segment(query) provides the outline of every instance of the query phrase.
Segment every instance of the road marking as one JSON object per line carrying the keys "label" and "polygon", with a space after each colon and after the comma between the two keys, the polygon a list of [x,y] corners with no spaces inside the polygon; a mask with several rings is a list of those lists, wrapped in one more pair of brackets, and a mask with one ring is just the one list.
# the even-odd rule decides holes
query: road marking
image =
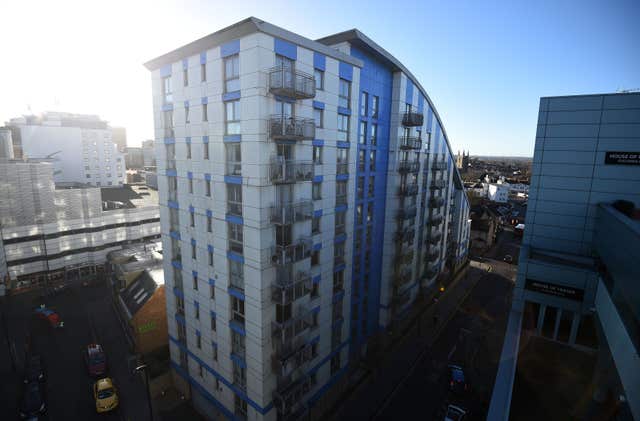
{"label": "road marking", "polygon": [[457,348],[457,344],[455,344],[451,350],[448,355],[448,360],[451,360],[452,355],[454,354]]}

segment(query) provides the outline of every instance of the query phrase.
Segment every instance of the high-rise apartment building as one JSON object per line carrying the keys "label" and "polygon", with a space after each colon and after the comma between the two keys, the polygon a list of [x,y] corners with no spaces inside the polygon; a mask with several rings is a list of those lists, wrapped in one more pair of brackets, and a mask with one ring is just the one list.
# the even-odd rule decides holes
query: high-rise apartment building
{"label": "high-rise apartment building", "polygon": [[54,173],[55,182],[67,182],[80,183],[98,187],[121,187],[125,180],[125,167],[124,158],[114,142],[111,127],[97,116],[55,112],[48,112],[41,115],[29,115],[11,119],[7,124],[12,133],[12,139],[16,158],[50,159],[55,168]]}
{"label": "high-rise apartment building", "polygon": [[267,419],[294,419],[315,405],[347,370],[347,363],[365,354],[368,338],[404,317],[420,292],[433,288],[439,275],[457,270],[465,262],[469,236],[468,203],[442,123],[425,90],[400,62],[357,30],[313,41],[252,17],[145,63],[152,72],[155,137],[166,282],[173,294],[167,294],[171,356],[176,375],[200,412],[211,416],[219,412],[230,418]]}

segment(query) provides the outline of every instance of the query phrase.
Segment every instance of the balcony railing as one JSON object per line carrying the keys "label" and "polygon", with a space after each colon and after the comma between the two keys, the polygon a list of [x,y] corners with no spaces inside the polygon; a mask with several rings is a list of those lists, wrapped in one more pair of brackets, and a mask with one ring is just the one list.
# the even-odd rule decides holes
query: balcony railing
{"label": "balcony railing", "polygon": [[445,186],[445,180],[441,179],[433,179],[431,183],[431,188],[434,189],[443,189]]}
{"label": "balcony railing", "polygon": [[397,254],[396,257],[396,264],[400,265],[405,264],[411,264],[413,261],[414,256],[414,252],[413,250],[409,250],[409,251],[402,253]]}
{"label": "balcony railing", "polygon": [[346,162],[340,162],[336,164],[336,173],[339,174],[348,174],[349,164]]}
{"label": "balcony railing", "polygon": [[281,348],[274,353],[272,361],[273,370],[281,379],[291,375],[294,371],[313,359],[312,345],[305,340],[307,338],[297,337],[290,345],[285,348]]}
{"label": "balcony railing", "polygon": [[306,307],[301,306],[297,306],[294,310],[293,316],[284,322],[272,321],[272,332],[273,342],[276,348],[276,353],[286,353],[287,350],[290,350],[295,343],[294,339],[300,335],[304,334],[306,335],[311,324],[311,314]]}
{"label": "balcony railing", "polygon": [[273,399],[275,408],[277,409],[279,419],[288,420],[298,419],[298,411],[302,405],[304,409],[303,398],[304,396],[309,393],[313,385],[312,384],[311,376],[307,374],[292,382],[288,383],[283,387],[279,387],[274,393]]}
{"label": "balcony railing", "polygon": [[338,194],[340,195],[336,195],[336,205],[342,205],[347,203],[347,194]]}
{"label": "balcony railing", "polygon": [[418,136],[402,136],[400,139],[399,148],[405,150],[412,150],[410,149],[420,150],[422,147],[422,141],[420,137]]}
{"label": "balcony railing", "polygon": [[395,241],[404,242],[409,241],[413,239],[415,235],[415,229],[411,227],[412,228],[407,228],[400,230],[395,233],[394,238]]}
{"label": "balcony railing", "polygon": [[286,305],[308,294],[311,290],[311,278],[309,273],[305,271],[298,271],[295,275],[287,277],[286,275],[280,274],[277,277],[276,281],[272,286],[272,299],[274,303]]}
{"label": "balcony railing", "polygon": [[271,115],[270,122],[270,137],[274,140],[310,140],[315,138],[315,123],[314,119],[295,117],[283,114]]}
{"label": "balcony railing", "polygon": [[432,226],[439,226],[443,221],[443,217],[440,215],[438,215],[433,217],[429,220],[429,224]]}
{"label": "balcony railing", "polygon": [[272,261],[278,265],[283,265],[296,262],[304,259],[310,257],[312,244],[312,240],[308,238],[302,238],[297,240],[293,243],[285,246],[281,245],[277,245],[273,247]]}
{"label": "balcony railing", "polygon": [[406,219],[410,219],[415,217],[417,213],[417,209],[415,205],[411,205],[404,208],[399,209],[398,211],[397,218],[402,220]]}
{"label": "balcony railing", "polygon": [[270,93],[299,99],[307,99],[315,97],[316,93],[314,76],[302,72],[296,71],[286,66],[277,66],[269,70],[269,89]]}
{"label": "balcony railing", "polygon": [[424,121],[424,117],[423,113],[416,110],[409,110],[411,111],[406,111],[403,115],[402,123],[404,126],[411,127],[422,126]]}
{"label": "balcony railing", "polygon": [[442,238],[442,232],[440,231],[429,231],[427,238],[427,242],[430,244],[438,244]]}
{"label": "balcony railing", "polygon": [[304,200],[299,202],[276,205],[271,207],[271,222],[280,225],[288,225],[297,222],[311,219],[313,212],[313,203],[309,200]]}
{"label": "balcony railing", "polygon": [[418,184],[406,184],[408,185],[400,186],[399,189],[398,194],[401,196],[405,196],[405,197],[417,195],[419,188]]}
{"label": "balcony railing", "polygon": [[305,161],[284,160],[279,157],[272,160],[270,167],[270,178],[273,183],[293,183],[301,181],[312,181],[314,174],[313,163]]}
{"label": "balcony railing", "polygon": [[419,161],[417,160],[401,160],[398,164],[398,171],[401,173],[415,173],[419,171],[420,165]]}
{"label": "balcony railing", "polygon": [[402,269],[401,269],[395,274],[394,279],[396,286],[399,287],[411,281],[413,273],[411,268],[406,266]]}
{"label": "balcony railing", "polygon": [[440,197],[434,197],[429,200],[429,204],[430,208],[435,209],[442,207],[444,204],[445,203],[444,198]]}
{"label": "balcony railing", "polygon": [[435,161],[431,163],[431,169],[434,171],[438,171],[447,169],[447,163],[443,161]]}
{"label": "balcony railing", "polygon": [[174,202],[178,200],[177,197],[177,191],[172,189],[169,189],[168,192],[168,200],[170,201],[174,201]]}

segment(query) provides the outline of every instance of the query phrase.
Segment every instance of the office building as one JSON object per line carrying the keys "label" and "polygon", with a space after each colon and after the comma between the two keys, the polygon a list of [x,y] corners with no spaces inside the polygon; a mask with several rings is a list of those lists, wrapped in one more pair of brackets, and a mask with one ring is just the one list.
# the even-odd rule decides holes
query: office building
{"label": "office building", "polygon": [[144,166],[144,156],[142,147],[125,147],[125,164],[127,169],[142,169]]}
{"label": "office building", "polygon": [[0,264],[0,277],[12,292],[45,284],[51,284],[77,278],[81,276],[94,276],[102,271],[106,256],[109,251],[118,249],[127,244],[157,238],[160,232],[158,200],[156,192],[144,186],[122,186],[118,188],[96,188],[77,183],[54,183],[54,165],[49,163],[13,160],[1,160],[0,166],[0,242],[2,249]]}
{"label": "office building", "polygon": [[127,141],[126,128],[122,127],[112,127],[112,138],[113,142],[117,145],[117,150],[122,153],[124,152],[127,146]]}
{"label": "office building", "polygon": [[314,41],[251,17],[145,63],[152,73],[156,151],[166,283],[171,357],[177,383],[191,397],[195,407],[210,418],[220,413],[229,418],[266,419],[292,419],[318,408],[348,370],[348,363],[366,355],[368,340],[375,334],[396,324],[406,316],[417,296],[435,286],[438,277],[464,266],[469,240],[468,203],[443,125],[425,90],[399,61],[356,29]]}
{"label": "office building", "polygon": [[[636,263],[640,257],[640,222],[638,218],[640,197],[640,93],[541,98],[526,222],[512,307],[488,420],[508,419],[517,359],[518,343],[522,330],[573,346],[597,347],[600,354],[596,370],[594,399],[610,394],[626,402],[617,419],[626,419],[624,413],[631,413],[635,419],[640,419],[640,329],[640,272]],[[619,208],[629,208],[626,215],[610,205],[620,200],[625,201]],[[595,344],[583,341],[594,336],[598,338]]]}

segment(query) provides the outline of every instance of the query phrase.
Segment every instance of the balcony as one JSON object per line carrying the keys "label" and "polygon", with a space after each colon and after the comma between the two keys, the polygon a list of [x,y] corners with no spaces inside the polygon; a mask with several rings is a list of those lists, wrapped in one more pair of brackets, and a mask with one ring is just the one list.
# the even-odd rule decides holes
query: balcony
{"label": "balcony", "polygon": [[340,175],[343,174],[347,174],[349,173],[348,168],[349,164],[346,162],[338,162],[336,165],[336,174]]}
{"label": "balcony", "polygon": [[426,261],[430,263],[436,262],[439,260],[440,254],[436,251],[431,251],[427,253],[426,257]]}
{"label": "balcony", "polygon": [[397,265],[410,264],[413,262],[414,255],[414,251],[413,250],[409,250],[409,251],[402,253],[398,253],[395,260]]}
{"label": "balcony", "polygon": [[302,238],[297,240],[293,243],[288,245],[277,245],[273,247],[272,259],[273,263],[280,266],[299,261],[309,257],[311,252],[312,242],[310,238]]}
{"label": "balcony", "polygon": [[395,294],[392,300],[392,303],[395,308],[400,308],[407,304],[410,301],[411,297],[410,293],[407,291],[400,294]]}
{"label": "balcony", "polygon": [[401,160],[398,164],[398,171],[401,173],[416,173],[419,171],[420,165],[419,161],[417,160]]}
{"label": "balcony", "polygon": [[398,270],[394,277],[394,282],[397,287],[399,287],[406,284],[411,281],[413,277],[413,273],[411,268],[406,266],[402,269]]}
{"label": "balcony", "polygon": [[282,204],[271,207],[271,212],[270,219],[272,223],[279,225],[287,225],[311,219],[313,212],[313,203],[309,200],[304,200],[299,202]]}
{"label": "balcony", "polygon": [[271,139],[276,140],[311,140],[315,138],[315,123],[314,119],[294,117],[283,114],[278,114],[270,116],[269,125],[269,131]]}
{"label": "balcony", "polygon": [[436,209],[440,208],[444,205],[445,201],[444,198],[440,197],[434,197],[429,200],[429,207],[432,209]]}
{"label": "balcony", "polygon": [[307,99],[314,98],[316,94],[315,84],[315,80],[314,76],[294,70],[285,66],[279,66],[269,69],[269,92],[275,95],[279,95],[297,99]]}
{"label": "balcony", "polygon": [[274,353],[272,360],[272,367],[275,373],[281,378],[285,378],[292,375],[294,371],[313,359],[313,352],[312,345],[305,340],[308,338],[298,337],[286,348],[282,347]]}
{"label": "balcony", "polygon": [[394,240],[400,242],[406,242],[414,239],[415,233],[415,229],[411,227],[409,228],[401,229],[394,234]]}
{"label": "balcony", "polygon": [[306,408],[302,401],[304,396],[309,393],[312,387],[313,387],[310,375],[306,374],[292,382],[287,383],[284,387],[280,387],[274,392],[273,399],[274,405],[278,413],[278,419],[285,420],[296,420],[302,415],[299,410]]}
{"label": "balcony", "polygon": [[278,274],[276,281],[272,286],[272,299],[275,304],[286,305],[310,293],[311,289],[311,277],[309,273],[305,271],[299,271],[294,275],[288,275]]}
{"label": "balcony", "polygon": [[172,189],[169,189],[168,192],[168,200],[171,201],[176,202],[178,199],[177,191]]}
{"label": "balcony", "polygon": [[443,217],[440,215],[436,215],[438,216],[433,216],[429,221],[429,225],[433,227],[438,226],[443,222]]}
{"label": "balcony", "polygon": [[434,171],[439,171],[447,169],[447,163],[443,161],[435,161],[431,163],[431,169]]}
{"label": "balcony", "polygon": [[418,184],[407,184],[409,185],[400,186],[398,191],[398,195],[406,197],[413,196],[417,195],[419,188]]}
{"label": "balcony", "polygon": [[166,169],[169,170],[176,170],[176,163],[175,159],[167,159],[166,164]]}
{"label": "balcony", "polygon": [[434,189],[443,189],[445,186],[445,180],[441,179],[433,179],[431,183],[431,188]]}
{"label": "balcony", "polygon": [[442,238],[442,231],[430,230],[427,237],[427,242],[430,244],[439,244]]}
{"label": "balcony", "polygon": [[402,136],[400,139],[399,148],[403,150],[420,150],[422,147],[422,142],[420,137],[416,136]]}
{"label": "balcony", "polygon": [[417,213],[417,209],[415,205],[411,205],[404,208],[399,209],[397,214],[397,218],[401,220],[410,219],[415,217]]}
{"label": "balcony", "polygon": [[404,112],[402,120],[402,124],[407,127],[417,127],[422,126],[424,121],[424,114],[415,110],[412,110]]}
{"label": "balcony", "polygon": [[293,348],[295,344],[295,338],[303,334],[308,334],[308,330],[311,326],[311,314],[304,306],[296,306],[293,311],[293,316],[286,320],[281,322],[277,321],[272,321],[272,334],[273,342],[276,348],[276,352],[282,354]]}
{"label": "balcony", "polygon": [[313,162],[286,160],[278,158],[272,160],[270,166],[270,179],[275,184],[280,184],[293,183],[303,181],[311,181],[314,175]]}

